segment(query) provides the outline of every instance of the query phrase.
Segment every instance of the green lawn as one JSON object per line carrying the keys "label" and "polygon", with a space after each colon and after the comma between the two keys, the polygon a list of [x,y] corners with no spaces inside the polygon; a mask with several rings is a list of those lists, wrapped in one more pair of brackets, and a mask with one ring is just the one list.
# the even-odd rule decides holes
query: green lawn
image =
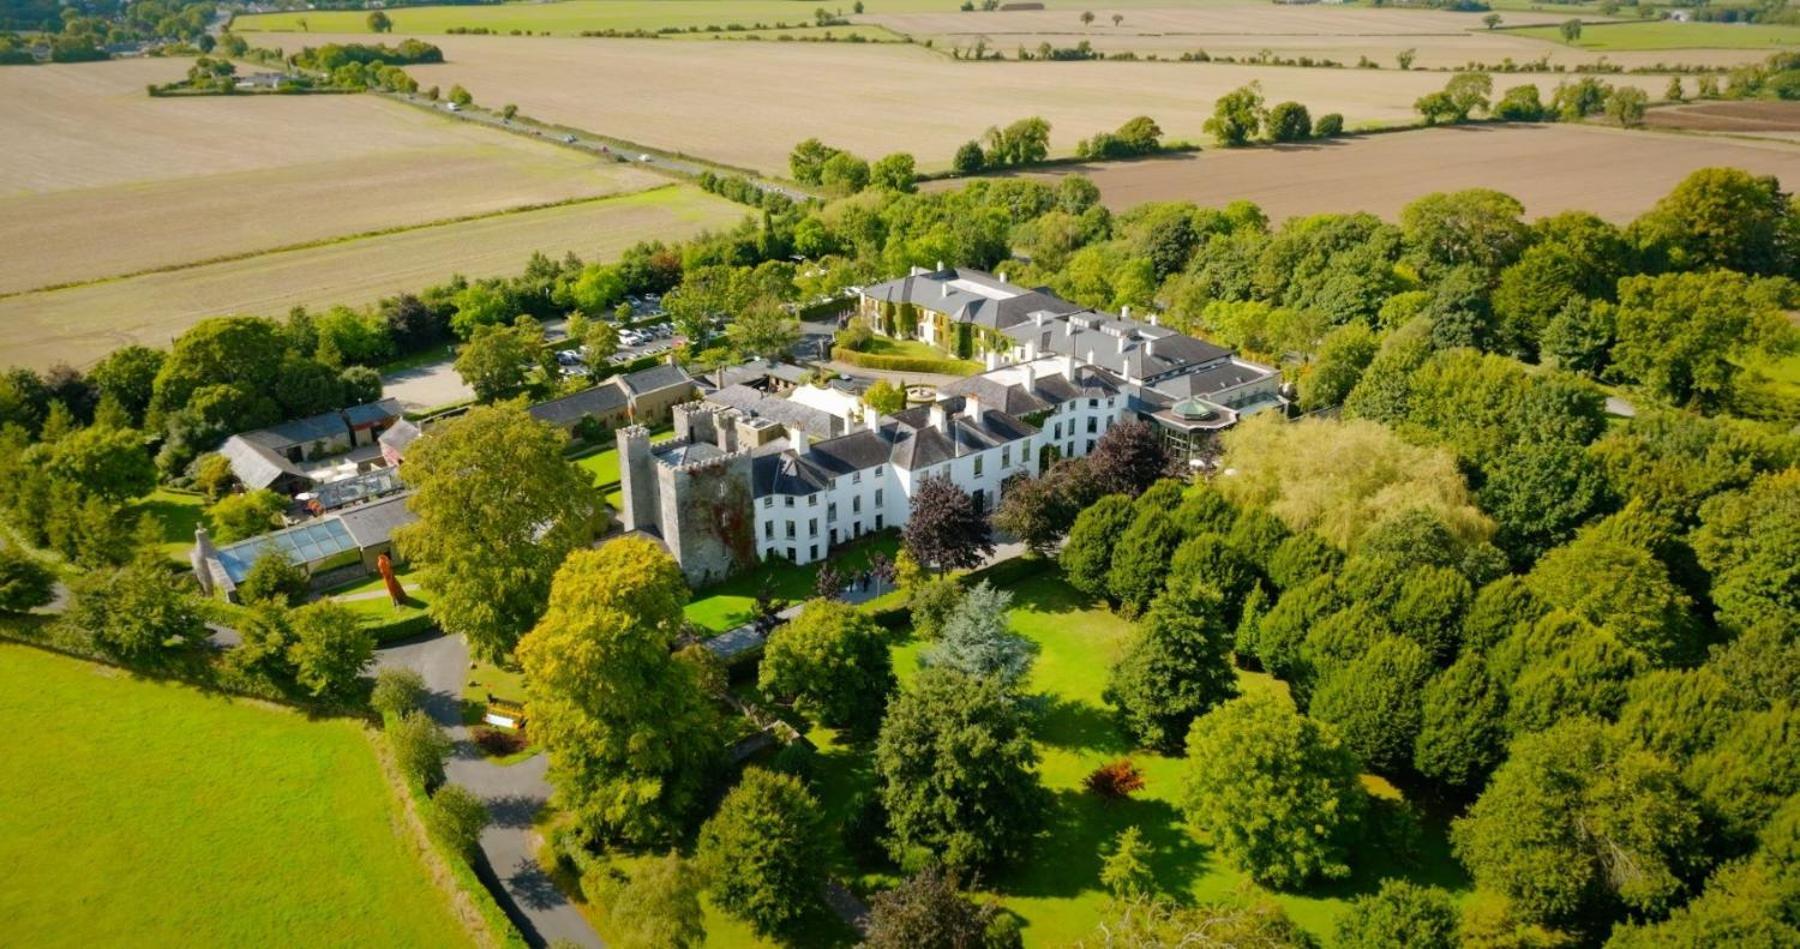
{"label": "green lawn", "polygon": [[135,680],[126,673],[18,646],[0,644],[0,714],[15,726],[9,759],[0,773],[0,811],[6,814],[0,849],[9,882],[0,889],[0,913],[9,943],[19,945],[163,945],[460,946],[470,942],[398,825],[398,803],[379,772],[373,749],[360,724],[345,720],[309,721],[298,714],[200,693],[187,687]]}
{"label": "green lawn", "polygon": [[767,561],[722,583],[697,592],[686,607],[686,616],[692,622],[713,632],[723,632],[753,620],[755,600],[767,577],[773,579],[775,597],[790,601],[800,601],[812,597],[818,569],[826,562],[834,563],[844,573],[866,569],[873,554],[879,551],[892,560],[899,550],[899,532],[892,530],[866,536],[858,541],[833,549],[829,560],[801,566],[777,560]]}
{"label": "green lawn", "polygon": [[[622,511],[622,493],[619,489],[620,467],[616,444],[581,455],[573,459],[575,463],[593,474],[595,484],[605,492],[605,502],[616,510]],[[656,444],[671,440],[675,437],[672,428],[652,432],[651,443]]]}
{"label": "green lawn", "polygon": [[[1800,44],[1800,26],[1748,24],[1704,23],[1682,23],[1671,21],[1586,24],[1579,39],[1563,45],[1594,51],[1669,50],[1711,48],[1774,50]],[[1540,26],[1507,31],[1514,34],[1563,44],[1559,26]]]}
{"label": "green lawn", "polygon": [[[1119,732],[1100,697],[1106,673],[1129,633],[1129,624],[1067,586],[1056,573],[1026,580],[1015,587],[1014,629],[1042,646],[1029,687],[1047,701],[1038,728],[1042,758],[1040,774],[1054,801],[1046,817],[1048,831],[1034,855],[995,882],[993,893],[1027,921],[1027,946],[1063,946],[1092,935],[1108,899],[1098,883],[1102,851],[1125,826],[1136,824],[1156,849],[1154,865],[1161,888],[1176,899],[1223,899],[1257,889],[1245,876],[1214,859],[1202,838],[1187,829],[1176,805],[1183,766],[1181,760],[1134,751]],[[1466,892],[1468,884],[1448,854],[1440,826],[1429,823],[1420,866],[1407,870],[1394,867],[1382,852],[1362,851],[1358,877],[1346,883],[1301,893],[1269,894],[1306,930],[1324,937],[1350,897],[1372,888],[1382,876],[1399,874]],[[820,789],[830,823],[845,820],[851,796],[875,784],[867,748],[847,746],[828,730],[814,728],[812,735],[822,750]],[[1129,802],[1106,804],[1081,790],[1082,781],[1095,766],[1129,756],[1146,775],[1146,789]],[[895,668],[903,683],[913,677],[922,643],[907,641],[895,647]],[[1286,689],[1281,682],[1260,674],[1242,674],[1243,689]],[[1396,794],[1385,782],[1373,777],[1364,779],[1374,793]],[[890,882],[884,875],[862,877],[865,886]]]}
{"label": "green lawn", "polygon": [[960,364],[960,371],[966,375],[982,371],[981,363],[971,360],[957,360],[947,352],[920,340],[910,339],[897,339],[881,336],[874,336],[862,352],[872,355],[955,362]]}
{"label": "green lawn", "polygon": [[129,506],[125,515],[134,521],[146,513],[155,517],[161,525],[162,548],[171,559],[185,564],[194,545],[195,530],[203,522],[204,498],[199,494],[158,488],[153,493]]}

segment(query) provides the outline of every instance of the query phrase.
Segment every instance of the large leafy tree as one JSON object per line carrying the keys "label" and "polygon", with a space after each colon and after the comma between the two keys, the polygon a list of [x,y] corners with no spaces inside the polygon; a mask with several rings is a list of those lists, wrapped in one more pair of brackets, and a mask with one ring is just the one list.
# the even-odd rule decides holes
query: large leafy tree
{"label": "large leafy tree", "polygon": [[538,362],[541,355],[541,331],[534,334],[527,328],[501,324],[481,324],[472,329],[468,342],[459,350],[454,366],[457,373],[474,392],[480,401],[488,402],[518,394],[526,385],[530,368]]}
{"label": "large leafy tree", "polygon": [[1454,789],[1465,790],[1479,786],[1504,757],[1507,734],[1504,725],[1506,698],[1504,689],[1492,678],[1479,652],[1471,650],[1430,681],[1422,692],[1419,730],[1413,746],[1413,767],[1421,774]]}
{"label": "large leafy tree", "polygon": [[[1524,208],[1516,199],[1496,191],[1480,188],[1426,196],[1411,203],[1401,213],[1401,226],[1409,254],[1425,275],[1436,275],[1458,266],[1473,265],[1489,278],[1514,261],[1529,241],[1530,231],[1522,219]],[[1479,74],[1460,74],[1451,81],[1476,76],[1488,78]],[[1465,110],[1458,120],[1467,116]]]}
{"label": "large leafy tree", "polygon": [[1130,497],[1117,494],[1101,498],[1077,516],[1059,557],[1061,567],[1071,585],[1085,593],[1099,595],[1107,592],[1107,579],[1116,542],[1135,517]]}
{"label": "large leafy tree", "polygon": [[1188,737],[1188,764],[1182,804],[1191,824],[1209,834],[1221,857],[1267,886],[1290,888],[1318,879],[1335,879],[1349,875],[1348,850],[1358,834],[1366,797],[1357,780],[1358,764],[1330,728],[1297,713],[1283,697],[1255,692],[1232,700],[1196,720]]}
{"label": "large leafy tree", "polygon": [[1404,946],[1408,949],[1452,949],[1459,945],[1457,937],[1459,917],[1457,907],[1447,892],[1437,887],[1423,886],[1399,879],[1384,880],[1377,891],[1356,898],[1337,922],[1335,945],[1344,949],[1387,949]]}
{"label": "large leafy tree", "polygon": [[1118,710],[1123,727],[1136,741],[1153,748],[1170,751],[1179,746],[1194,719],[1237,694],[1236,681],[1231,662],[1232,641],[1223,603],[1215,592],[1198,584],[1165,592],[1153,602],[1110,674],[1103,697]]}
{"label": "large leafy tree", "polygon": [[1617,341],[1611,351],[1613,375],[1668,403],[1710,411],[1726,407],[1736,393],[1735,384],[1744,358],[1761,353],[1786,354],[1800,345],[1800,334],[1782,314],[1788,284],[1750,279],[1727,270],[1628,277],[1619,282],[1619,304],[1614,318]]}
{"label": "large leafy tree", "polygon": [[399,544],[413,562],[427,569],[431,616],[447,631],[465,635],[476,654],[496,661],[509,655],[516,640],[542,616],[553,575],[568,553],[589,543],[601,513],[600,500],[587,474],[563,458],[566,436],[553,426],[533,420],[520,404],[477,408],[413,446],[401,469],[402,477],[415,491],[407,505],[420,519],[399,531]]}
{"label": "large leafy tree", "polygon": [[550,754],[550,778],[582,828],[593,838],[647,842],[663,840],[683,827],[699,804],[704,783],[719,751],[717,717],[692,668],[670,654],[682,627],[686,585],[677,563],[651,541],[628,538],[572,554],[556,574],[545,616],[519,643],[517,656],[526,676],[529,713],[536,738]]}
{"label": "large leafy tree", "polygon": [[873,732],[895,683],[888,647],[879,626],[865,612],[837,600],[817,599],[808,602],[798,617],[778,628],[769,638],[760,664],[759,681],[762,691],[780,698],[793,698],[798,708],[816,715],[823,724]]}
{"label": "large leafy tree", "polygon": [[1759,849],[1748,858],[1723,865],[1708,880],[1702,893],[1662,921],[1615,927],[1607,944],[1610,949],[1657,949],[1669,946],[1713,946],[1772,947],[1800,945],[1800,919],[1796,919],[1792,908],[1800,894],[1800,797],[1791,797],[1759,835]]}
{"label": "large leafy tree", "polygon": [[1259,83],[1253,82],[1228,93],[1216,100],[1213,116],[1204,122],[1204,130],[1213,135],[1220,146],[1233,147],[1247,144],[1257,133],[1263,123],[1264,103]]}
{"label": "large leafy tree", "polygon": [[1419,645],[1403,637],[1389,636],[1376,641],[1363,655],[1328,672],[1311,697],[1310,712],[1316,718],[1336,726],[1348,748],[1371,767],[1390,773],[1403,768],[1412,759],[1413,745],[1422,725],[1420,693],[1434,670],[1429,656]]}
{"label": "large leafy tree", "polygon": [[273,390],[287,344],[275,322],[251,317],[215,317],[196,324],[178,338],[156,374],[149,414],[157,420],[186,406],[200,388],[217,385],[231,386],[247,393],[267,393]]}
{"label": "large leafy tree", "polygon": [[1763,275],[1787,274],[1793,264],[1792,209],[1776,178],[1729,168],[1707,168],[1693,172],[1630,228],[1644,252],[1664,260],[1670,269],[1699,271],[1721,269]]}
{"label": "large leafy tree", "polygon": [[750,767],[701,830],[697,858],[706,875],[711,898],[726,911],[751,923],[758,933],[768,936],[787,932],[818,905],[826,874],[826,834],[819,803],[796,777]]}
{"label": "large leafy tree", "polygon": [[1118,536],[1107,574],[1106,588],[1125,616],[1137,616],[1163,588],[1170,569],[1171,559],[1182,542],[1181,532],[1163,507],[1140,505],[1140,509],[1124,532]]}
{"label": "large leafy tree", "polygon": [[375,643],[363,626],[362,615],[347,606],[329,601],[321,601],[296,609],[289,620],[295,638],[287,651],[296,681],[316,697],[346,698],[353,694],[358,681],[373,660]]}
{"label": "large leafy tree", "polygon": [[1553,923],[1606,918],[1622,907],[1654,915],[1677,902],[1700,856],[1700,813],[1669,764],[1650,752],[1630,749],[1593,719],[1575,718],[1515,742],[1510,755],[1465,817],[1455,822],[1452,835],[1455,852],[1481,886],[1506,895],[1526,920]]}
{"label": "large leafy tree", "polygon": [[83,491],[116,505],[151,492],[156,486],[156,471],[141,434],[131,429],[92,427],[74,432],[56,441],[51,450],[49,464],[52,475],[80,486]]}
{"label": "large leafy tree", "polygon": [[1701,525],[1692,536],[1695,552],[1711,578],[1710,594],[1723,624],[1741,630],[1763,619],[1773,620],[1790,628],[1800,628],[1800,509],[1800,468],[1792,468],[1760,479],[1744,491],[1717,496],[1701,507]]}
{"label": "large leafy tree", "polygon": [[89,377],[103,398],[111,397],[127,412],[133,425],[142,424],[145,412],[149,408],[154,391],[155,381],[166,357],[161,350],[133,344],[114,349],[90,371]]}
{"label": "large leafy tree", "polygon": [[143,557],[120,569],[91,572],[77,579],[72,585],[74,601],[65,617],[74,628],[92,635],[96,644],[111,655],[132,664],[153,664],[171,650],[197,646],[205,641],[209,633],[190,596],[176,586],[162,564]]}
{"label": "large leafy tree", "polygon": [[933,866],[925,868],[894,887],[878,894],[871,900],[868,931],[863,945],[870,949],[1009,949],[1005,941],[993,941],[990,931],[1001,916],[1000,908],[991,902],[978,904],[960,893],[953,877]]}
{"label": "large leafy tree", "polygon": [[[663,857],[643,864],[621,885],[608,885],[589,897],[607,908],[612,944],[627,949],[696,949],[705,943],[704,911],[699,898],[703,884],[697,867],[673,851]],[[591,889],[590,876],[583,879],[584,893]]]}
{"label": "large leafy tree", "polygon": [[987,522],[977,510],[972,496],[946,477],[926,477],[918,483],[912,501],[912,512],[903,532],[903,545],[917,564],[934,568],[940,572],[975,567],[994,552]]}
{"label": "large leafy tree", "polygon": [[1102,435],[1088,461],[1100,491],[1104,493],[1119,493],[1136,496],[1165,476],[1170,466],[1169,457],[1156,430],[1145,422],[1133,420],[1114,424]]}
{"label": "large leafy tree", "polygon": [[1646,549],[1597,526],[1584,531],[1577,539],[1546,554],[1526,577],[1526,584],[1536,599],[1550,607],[1560,608],[1591,623],[1656,661],[1669,662],[1691,657],[1697,649],[1689,599],[1674,583],[1665,565]]}
{"label": "large leafy tree", "polygon": [[976,871],[996,868],[1023,855],[1043,813],[1046,801],[1036,773],[1038,757],[1022,705],[996,680],[971,678],[947,669],[927,669],[891,703],[876,746],[876,770],[880,783],[880,799],[888,815],[890,853],[901,863],[930,854],[951,869]]}
{"label": "large leafy tree", "polygon": [[1029,673],[1037,651],[1036,644],[1011,630],[1008,617],[1013,595],[982,581],[963,595],[943,622],[937,642],[919,656],[923,668],[947,668],[976,679],[992,679],[1009,690],[1018,688]]}

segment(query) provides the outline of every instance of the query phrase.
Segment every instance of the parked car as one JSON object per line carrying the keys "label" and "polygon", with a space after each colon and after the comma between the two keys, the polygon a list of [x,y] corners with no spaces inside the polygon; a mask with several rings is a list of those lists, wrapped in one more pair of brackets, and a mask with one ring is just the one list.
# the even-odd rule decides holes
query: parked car
{"label": "parked car", "polygon": [[562,137],[565,143],[573,144],[577,142],[578,140],[576,136],[572,134],[568,134]]}

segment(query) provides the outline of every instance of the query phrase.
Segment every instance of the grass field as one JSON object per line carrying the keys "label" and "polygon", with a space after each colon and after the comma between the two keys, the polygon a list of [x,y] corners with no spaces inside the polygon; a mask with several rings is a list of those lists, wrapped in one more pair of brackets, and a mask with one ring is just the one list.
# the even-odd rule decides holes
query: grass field
{"label": "grass field", "polygon": [[135,520],[146,514],[155,517],[161,526],[161,548],[171,560],[186,565],[195,540],[195,530],[204,520],[204,498],[198,494],[159,488],[148,496],[131,504],[124,516]]}
{"label": "grass field", "polygon": [[[911,151],[923,169],[945,168],[956,148],[994,125],[1037,114],[1052,123],[1052,153],[1071,154],[1078,140],[1148,114],[1173,138],[1197,139],[1220,94],[1258,80],[1269,103],[1296,99],[1315,114],[1342,113],[1350,126],[1415,122],[1414,101],[1445,84],[1442,73],[1133,62],[966,64],[912,44],[710,43],[699,56],[692,44],[634,40],[449,36],[436,38],[450,62],[412,70],[423,84],[462,84],[483,102],[516,102],[533,117],[766,172],[784,173],[793,143],[812,136],[871,158],[895,151]],[[1620,76],[1614,81],[1639,84],[1659,96],[1667,82],[1657,77]],[[639,95],[594,95],[593,89],[635,89]],[[1502,80],[1501,87],[1534,79],[1520,75]],[[1538,76],[1547,92],[1561,77]],[[283,46],[301,38],[282,33]]]}
{"label": "grass field", "polygon": [[[594,484],[605,492],[605,500],[614,510],[623,511],[622,493],[619,489],[620,474],[617,447],[610,446],[596,451],[591,451],[576,458],[576,463],[594,476]],[[651,433],[652,444],[666,441],[674,437],[673,430],[665,429]]]}
{"label": "grass field", "polygon": [[372,96],[149,98],[142,86],[182,74],[188,61],[157,59],[0,71],[0,126],[8,129],[8,147],[0,152],[0,247],[0,295],[378,231],[650,188],[668,182],[662,176]]}
{"label": "grass field", "polygon": [[899,537],[897,531],[889,530],[832,549],[829,560],[799,566],[779,559],[766,561],[717,585],[698,591],[685,608],[687,620],[716,633],[728,630],[753,620],[755,601],[765,582],[772,583],[773,596],[794,604],[814,596],[817,572],[827,561],[845,574],[866,569],[874,553],[879,552],[892,560],[899,551]]}
{"label": "grass field", "polygon": [[55,362],[88,363],[127,341],[162,346],[198,319],[216,315],[242,313],[280,316],[296,305],[364,304],[394,293],[443,282],[456,273],[474,277],[517,274],[534,250],[558,257],[571,250],[589,260],[607,260],[639,240],[677,240],[740,220],[746,209],[687,185],[668,187],[570,205],[439,226],[66,289],[0,298],[0,347],[9,362],[41,369]]}
{"label": "grass field", "polygon": [[37,946],[162,945],[462,946],[470,943],[410,842],[398,827],[398,804],[379,772],[373,749],[358,723],[339,720],[312,722],[294,713],[202,694],[185,687],[133,680],[128,674],[13,645],[0,645],[0,713],[20,727],[0,779],[0,806],[7,815],[0,851],[8,872],[0,897],[8,943]]}
{"label": "grass field", "polygon": [[1733,166],[1800,185],[1800,150],[1785,144],[1629,132],[1596,126],[1547,125],[1543,126],[1472,126],[1387,134],[1309,145],[1239,151],[1209,150],[1199,155],[1071,168],[1031,175],[1045,179],[1076,172],[1091,175],[1107,204],[1117,210],[1148,201],[1182,199],[1213,207],[1241,198],[1257,203],[1275,220],[1314,213],[1368,211],[1393,219],[1407,202],[1433,192],[1475,187],[1494,188],[1520,199],[1530,218],[1578,208],[1621,223],[1641,214],[1690,172],[1707,166]]}
{"label": "grass field", "polygon": [[[1714,23],[1682,23],[1671,21],[1584,25],[1580,38],[1566,45],[1597,52],[1718,48],[1752,50],[1768,52],[1800,45],[1800,26]],[[1558,27],[1542,26],[1511,31],[1518,35],[1564,44]]]}
{"label": "grass field", "polygon": [[[853,17],[848,3],[808,4],[785,0],[564,0],[552,3],[511,3],[481,6],[427,6],[390,9],[395,33],[443,33],[452,28],[484,28],[504,33],[514,31],[571,35],[584,31],[657,29],[739,25],[746,27],[783,22],[798,26],[813,23],[813,10],[821,8]],[[367,31],[365,11],[303,11],[239,16],[233,20],[232,29],[239,32],[262,31],[360,32]],[[866,13],[956,11],[959,4],[956,0],[866,0]],[[1080,8],[1080,0],[1050,0],[1046,5],[1073,10]],[[1112,6],[1149,6],[1165,0],[1128,0]]]}
{"label": "grass field", "polygon": [[[1273,897],[1305,930],[1324,937],[1350,897],[1373,888],[1382,876],[1399,875],[1464,891],[1468,885],[1446,851],[1440,826],[1427,822],[1427,838],[1419,865],[1399,868],[1385,854],[1365,850],[1356,854],[1357,875],[1342,884],[1295,893],[1268,894],[1212,856],[1203,837],[1186,827],[1177,807],[1183,762],[1134,750],[1116,729],[1109,708],[1100,700],[1106,674],[1129,633],[1129,625],[1064,584],[1057,574],[1028,579],[1014,587],[1013,629],[1041,646],[1027,691],[1044,696],[1044,707],[1036,727],[1041,753],[1040,777],[1053,799],[1046,817],[1047,832],[1030,858],[992,882],[991,891],[1026,920],[1026,946],[1065,946],[1092,935],[1107,902],[1099,880],[1101,853],[1121,829],[1135,823],[1156,850],[1152,863],[1161,890],[1177,899],[1214,900],[1249,893]],[[829,822],[842,822],[851,796],[873,784],[868,747],[844,745],[828,730],[815,729],[812,737],[822,745],[820,786]],[[1129,756],[1146,775],[1146,788],[1133,800],[1108,805],[1082,790],[1082,781],[1095,766]],[[895,669],[904,683],[915,675],[923,643],[908,640],[895,648]],[[1268,676],[1244,674],[1239,685],[1246,690],[1286,688]],[[1372,792],[1390,795],[1395,791],[1380,779],[1366,778]]]}

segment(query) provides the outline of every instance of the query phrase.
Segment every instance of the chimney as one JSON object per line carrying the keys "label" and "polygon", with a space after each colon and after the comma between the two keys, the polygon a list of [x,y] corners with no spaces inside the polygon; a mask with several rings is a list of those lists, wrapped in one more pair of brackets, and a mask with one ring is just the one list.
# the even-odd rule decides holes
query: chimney
{"label": "chimney", "polygon": [[809,434],[803,426],[796,426],[791,432],[791,442],[796,455],[804,456],[809,449]]}
{"label": "chimney", "polygon": [[1036,374],[1035,362],[1028,360],[1022,364],[1023,384],[1026,393],[1035,392]]}
{"label": "chimney", "polygon": [[936,272],[941,272],[945,271],[945,264],[941,259],[936,262]]}
{"label": "chimney", "polygon": [[1028,362],[1038,359],[1038,343],[1036,339],[1026,340],[1023,349],[1023,359]]}
{"label": "chimney", "polygon": [[1076,382],[1077,372],[1076,357],[1072,351],[1064,355],[1063,360],[1063,368],[1065,376],[1072,385]]}
{"label": "chimney", "polygon": [[1002,269],[998,271],[997,276],[998,281],[1004,283],[1006,282],[1006,272]]}
{"label": "chimney", "polygon": [[999,355],[997,351],[989,350],[984,355],[985,370],[992,371],[999,367]]}
{"label": "chimney", "polygon": [[878,435],[881,433],[881,415],[872,408],[864,411],[864,421],[869,431]]}
{"label": "chimney", "polygon": [[984,408],[978,395],[970,393],[965,396],[964,416],[979,424],[984,416]]}
{"label": "chimney", "polygon": [[1148,315],[1148,321],[1150,325],[1154,327],[1159,325],[1159,314],[1153,312]]}
{"label": "chimney", "polygon": [[933,402],[929,410],[929,426],[943,434],[948,434],[948,419],[942,402]]}
{"label": "chimney", "polygon": [[1121,308],[1121,319],[1128,321],[1131,319],[1131,309],[1129,305],[1123,305]]}

